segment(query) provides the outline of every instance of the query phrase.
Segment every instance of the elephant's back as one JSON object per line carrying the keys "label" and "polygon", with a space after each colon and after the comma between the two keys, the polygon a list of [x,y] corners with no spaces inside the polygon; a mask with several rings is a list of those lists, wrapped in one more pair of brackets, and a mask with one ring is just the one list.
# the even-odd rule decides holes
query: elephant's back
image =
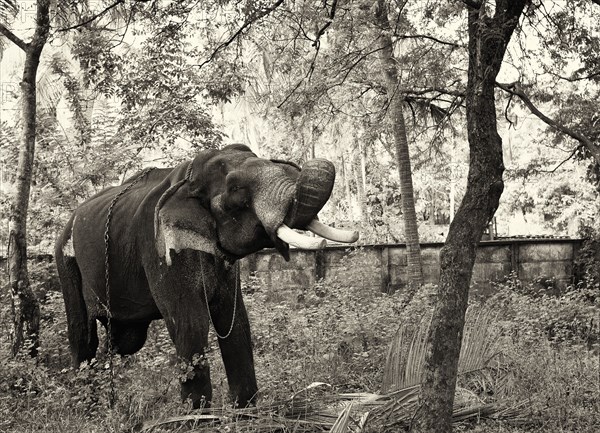
{"label": "elephant's back", "polygon": [[[75,211],[72,226],[72,233],[77,257],[86,254],[98,254],[104,250],[106,235],[112,240],[111,245],[124,247],[131,244],[142,229],[139,225],[139,221],[135,221],[142,205],[152,191],[156,189],[172,171],[172,169],[152,169],[151,171],[138,173],[119,185],[104,189],[81,204]],[[116,254],[124,254],[124,251],[115,251]],[[107,232],[107,224],[110,216],[110,223]],[[149,208],[148,213],[153,212]]]}
{"label": "elephant's back", "polygon": [[[81,272],[86,303],[93,314],[100,314],[101,306],[105,301],[107,246],[110,260],[111,301],[114,317],[120,316],[118,306],[124,303],[123,299],[136,299],[136,308],[132,308],[143,316],[156,315],[156,308],[149,294],[141,260],[140,239],[153,238],[153,228],[150,224],[153,208],[148,202],[148,198],[164,181],[172,170],[166,169],[155,169],[149,172],[143,172],[127,180],[121,185],[105,189],[86,201],[75,211],[71,229],[74,254]],[[124,307],[125,311],[131,310]]]}

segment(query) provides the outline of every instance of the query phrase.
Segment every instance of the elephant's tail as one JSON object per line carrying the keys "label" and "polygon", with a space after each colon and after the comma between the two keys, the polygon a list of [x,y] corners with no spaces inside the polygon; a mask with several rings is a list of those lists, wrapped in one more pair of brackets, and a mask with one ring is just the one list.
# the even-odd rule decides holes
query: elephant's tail
{"label": "elephant's tail", "polygon": [[68,329],[68,336],[72,354],[74,366],[78,366],[80,362],[92,359],[95,355],[97,343],[92,342],[97,336],[92,336],[91,321],[95,324],[95,320],[89,320],[88,313],[83,294],[81,270],[78,265],[74,252],[72,240],[72,226],[75,218],[71,218],[61,236],[57,240],[55,247],[55,261],[59,277],[66,310]]}

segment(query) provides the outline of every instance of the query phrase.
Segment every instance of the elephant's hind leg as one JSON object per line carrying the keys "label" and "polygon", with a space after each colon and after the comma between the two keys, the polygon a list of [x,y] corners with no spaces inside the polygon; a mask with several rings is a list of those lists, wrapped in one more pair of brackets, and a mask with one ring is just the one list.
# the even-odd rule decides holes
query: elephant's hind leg
{"label": "elephant's hind leg", "polygon": [[97,328],[95,319],[88,317],[88,313],[82,291],[82,285],[81,274],[75,258],[66,256],[56,257],[57,268],[61,283],[67,318],[68,336],[73,365],[76,367],[82,362],[92,360],[95,356],[98,345]]}
{"label": "elephant's hind leg", "polygon": [[142,348],[147,338],[147,332],[150,322],[151,321],[121,321],[113,320],[111,323],[111,330],[113,350],[120,355],[127,355],[134,354]]}

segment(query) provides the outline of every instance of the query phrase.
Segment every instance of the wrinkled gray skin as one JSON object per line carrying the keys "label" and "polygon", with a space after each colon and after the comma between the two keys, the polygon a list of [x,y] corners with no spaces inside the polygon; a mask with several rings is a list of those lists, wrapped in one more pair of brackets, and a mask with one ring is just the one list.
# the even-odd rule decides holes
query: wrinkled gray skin
{"label": "wrinkled gray skin", "polygon": [[[329,198],[333,180],[317,180],[312,184],[314,166],[303,175],[295,164],[258,158],[244,145],[232,145],[220,150],[202,151],[192,162],[191,179],[185,180],[189,162],[172,169],[155,169],[142,178],[115,202],[109,235],[109,287],[110,328],[108,323],[105,269],[105,244],[104,235],[109,206],[114,197],[140,176],[134,176],[119,186],[106,189],[82,204],[74,213],[57,242],[55,256],[62,287],[68,321],[68,335],[74,366],[95,357],[98,344],[97,320],[110,330],[111,346],[118,354],[134,354],[144,345],[150,321],[163,318],[181,359],[191,363],[195,354],[202,354],[208,343],[209,318],[204,290],[208,299],[210,312],[217,330],[222,335],[227,334],[231,324],[235,296],[237,300],[232,333],[219,343],[233,401],[242,406],[253,403],[257,393],[249,324],[241,293],[235,286],[235,260],[263,248],[274,246],[288,259],[288,245],[275,237],[276,230],[284,221],[293,228],[300,228],[313,218]],[[182,399],[191,398],[195,407],[211,401],[212,391],[208,365],[196,363],[193,377],[182,383]],[[310,197],[299,197],[297,191],[308,191]]]}

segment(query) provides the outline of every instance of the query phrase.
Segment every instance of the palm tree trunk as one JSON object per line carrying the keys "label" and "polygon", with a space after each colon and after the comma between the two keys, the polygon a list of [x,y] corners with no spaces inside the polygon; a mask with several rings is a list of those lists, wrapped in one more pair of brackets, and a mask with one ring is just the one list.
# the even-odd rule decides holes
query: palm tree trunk
{"label": "palm tree trunk", "polygon": [[362,180],[363,188],[366,192],[367,188],[367,183],[366,164],[367,166],[366,157],[366,153],[365,148],[361,141],[358,141],[358,148],[360,156],[360,168]]}
{"label": "palm tree trunk", "polygon": [[403,109],[403,101],[398,94],[398,89],[400,84],[393,49],[392,39],[389,33],[390,26],[386,8],[383,0],[379,0],[375,14],[376,24],[382,31],[380,36],[381,48],[378,53],[389,103],[389,118],[390,127],[394,139],[395,155],[398,168],[400,182],[401,206],[404,222],[404,230],[407,253],[407,277],[409,286],[413,288],[421,286],[423,282],[421,255],[415,204],[410,155]]}
{"label": "palm tree trunk", "polygon": [[360,165],[360,157],[354,156],[351,161],[351,166],[354,179],[356,184],[357,190],[357,195],[361,217],[360,219],[365,226],[369,225],[369,220],[368,215],[366,198],[365,185],[363,181],[362,171]]}
{"label": "palm tree trunk", "polygon": [[497,131],[494,90],[496,77],[500,69],[508,43],[528,0],[496,0],[494,17],[488,17],[483,5],[478,9],[469,8],[468,16],[469,48],[468,80],[466,94],[467,125],[470,154],[468,181],[465,195],[452,223],[440,257],[441,269],[440,281],[427,344],[428,348],[425,360],[425,378],[422,386],[420,411],[416,419],[416,432],[450,432],[458,364],[470,283],[477,247],[486,226],[496,212],[503,189],[502,175],[504,170],[501,139]]}
{"label": "palm tree trunk", "polygon": [[39,343],[39,333],[40,311],[38,302],[30,286],[27,263],[27,217],[33,168],[36,133],[36,78],[41,54],[49,33],[49,0],[38,0],[37,7],[36,28],[32,41],[24,47],[26,55],[21,87],[22,91],[22,123],[23,127],[18,161],[16,187],[16,193],[11,204],[11,209],[9,239],[10,250],[8,254],[13,320],[12,354],[16,355],[27,339],[29,343],[29,352],[32,356],[36,356]]}
{"label": "palm tree trunk", "polygon": [[347,167],[346,166],[346,159],[343,152],[341,158],[342,176],[344,187],[346,203],[347,203],[347,213],[346,218],[350,220],[354,220],[354,212],[352,204],[352,197],[350,189],[350,181]]}

